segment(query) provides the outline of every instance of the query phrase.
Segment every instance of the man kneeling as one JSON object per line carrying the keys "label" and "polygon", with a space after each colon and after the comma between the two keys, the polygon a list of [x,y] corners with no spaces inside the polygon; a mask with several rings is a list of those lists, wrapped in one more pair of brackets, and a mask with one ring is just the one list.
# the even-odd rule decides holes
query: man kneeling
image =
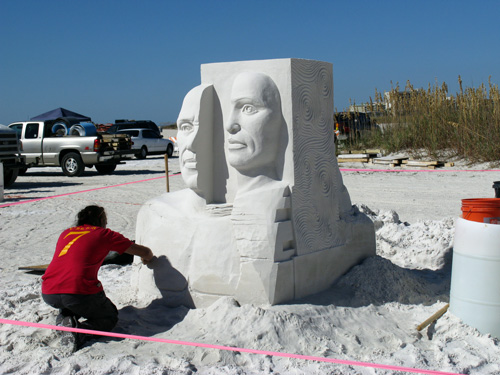
{"label": "man kneeling", "polygon": [[[153,260],[153,252],[147,247],[136,244],[119,233],[106,228],[107,220],[104,208],[95,205],[86,207],[78,213],[76,226],[67,229],[60,235],[53,258],[42,279],[42,296],[45,302],[51,306],[59,309],[60,313],[56,319],[56,324],[62,326],[104,331],[111,331],[118,322],[118,309],[105,294],[102,285],[97,277],[99,269],[110,250],[121,254],[125,253],[140,256],[144,264]],[[64,331],[64,335],[61,343],[71,352],[78,350],[89,336],[83,334]],[[84,322],[79,322],[78,318],[86,318]]]}

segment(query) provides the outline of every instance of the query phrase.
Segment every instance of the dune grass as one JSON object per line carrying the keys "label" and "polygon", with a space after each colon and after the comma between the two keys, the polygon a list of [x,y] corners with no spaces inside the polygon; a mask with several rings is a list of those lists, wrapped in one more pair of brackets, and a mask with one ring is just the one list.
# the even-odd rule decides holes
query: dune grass
{"label": "dune grass", "polygon": [[[491,76],[487,85],[483,84],[476,88],[463,88],[460,76],[458,78],[460,92],[450,96],[446,83],[429,85],[427,89],[417,89],[408,81],[402,92],[397,84],[388,94],[390,103],[376,120],[384,131],[376,130],[366,133],[355,145],[349,144],[343,147],[358,147],[381,148],[388,152],[398,152],[403,151],[416,154],[423,153],[439,159],[445,155],[468,159],[472,162],[496,162],[500,160],[500,93],[498,85],[491,84]],[[375,101],[370,101],[369,109],[374,112],[377,108],[375,103],[384,102],[382,95],[375,91]]]}

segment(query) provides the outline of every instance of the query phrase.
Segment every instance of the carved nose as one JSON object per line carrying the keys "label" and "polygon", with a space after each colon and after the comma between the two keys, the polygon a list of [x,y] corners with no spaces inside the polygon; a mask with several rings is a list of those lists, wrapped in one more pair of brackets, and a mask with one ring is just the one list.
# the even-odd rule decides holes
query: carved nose
{"label": "carved nose", "polygon": [[232,123],[228,128],[228,132],[231,134],[235,134],[241,130],[241,129],[240,125],[236,123]]}

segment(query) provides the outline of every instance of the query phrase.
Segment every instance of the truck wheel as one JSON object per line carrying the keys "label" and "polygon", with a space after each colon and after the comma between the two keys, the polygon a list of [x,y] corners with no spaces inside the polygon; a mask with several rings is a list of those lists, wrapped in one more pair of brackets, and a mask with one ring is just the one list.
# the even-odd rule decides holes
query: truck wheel
{"label": "truck wheel", "polygon": [[85,166],[79,154],[78,153],[70,152],[63,157],[61,165],[63,173],[67,176],[72,177],[77,177],[82,175],[84,171]]}
{"label": "truck wheel", "polygon": [[95,167],[98,173],[101,174],[111,174],[116,168],[116,164],[106,164],[102,165],[95,165]]}
{"label": "truck wheel", "polygon": [[147,157],[148,151],[146,146],[142,146],[139,153],[137,155],[136,153],[136,158],[139,159],[145,159]]}
{"label": "truck wheel", "polygon": [[173,155],[173,147],[170,143],[167,147],[166,153],[169,158]]}
{"label": "truck wheel", "polygon": [[28,169],[29,168],[20,168],[18,174],[22,176],[25,175]]}
{"label": "truck wheel", "polygon": [[18,169],[6,168],[3,169],[4,187],[6,187],[6,188],[11,186],[16,180],[18,176]]}

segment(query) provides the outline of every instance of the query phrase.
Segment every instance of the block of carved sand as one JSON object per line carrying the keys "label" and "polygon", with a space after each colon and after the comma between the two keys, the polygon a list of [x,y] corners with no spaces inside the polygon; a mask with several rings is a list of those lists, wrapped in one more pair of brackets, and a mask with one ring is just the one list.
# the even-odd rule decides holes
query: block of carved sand
{"label": "block of carved sand", "polygon": [[[168,290],[167,278],[162,278],[162,297],[189,292],[196,306],[203,306],[221,296],[232,295],[241,303],[276,304],[318,292],[328,287],[341,275],[365,257],[375,254],[374,228],[370,220],[352,206],[336,161],[333,128],[333,76],[331,63],[296,59],[234,62],[202,65],[201,72],[202,85],[187,94],[178,121],[179,137],[179,158],[182,174],[189,189],[164,195],[146,203],[139,213],[136,238],[158,254],[167,256],[173,266],[187,281],[183,290]],[[212,157],[205,159],[211,163],[212,179],[202,177],[200,160],[209,148],[202,146],[203,142],[212,142]],[[211,127],[212,137],[195,137],[205,127]],[[141,287],[151,283],[151,277],[144,276]],[[209,101],[207,90],[213,90]]]}
{"label": "block of carved sand", "polygon": [[[220,118],[214,118],[215,123],[224,123],[226,152],[229,168],[226,199],[234,205],[232,217],[238,252],[247,265],[253,263],[254,275],[268,275],[269,271],[261,258],[278,262],[293,258],[295,267],[289,270],[294,274],[295,297],[302,297],[325,289],[350,268],[364,258],[375,254],[374,228],[367,218],[353,209],[348,193],[343,183],[336,159],[333,129],[333,80],[332,65],[324,62],[295,59],[247,61],[202,65],[202,83],[213,85],[221,105]],[[240,207],[252,207],[253,211],[258,210],[258,196],[266,192],[273,192],[276,184],[289,187],[291,191],[291,204],[287,206],[270,205],[260,214],[267,217],[268,229],[264,228],[254,212],[250,220],[239,220],[246,213]],[[250,146],[255,139],[266,139],[266,144],[259,149],[260,165],[256,166],[254,154],[240,152],[239,141]],[[244,302],[244,295],[253,292],[245,287],[252,284],[245,279],[252,273],[242,269],[237,294]],[[272,114],[262,118],[260,124],[241,115],[247,105],[254,115],[270,109]],[[279,290],[282,286],[277,277],[265,277],[266,290]],[[267,293],[267,303],[284,302],[279,297],[287,294]],[[243,137],[238,137],[240,128],[253,135],[251,141],[242,141]],[[239,225],[250,221],[255,220],[246,233]],[[251,241],[270,235],[268,241]],[[290,231],[277,230],[281,228],[294,228]],[[280,194],[276,194],[274,200],[280,200]],[[247,157],[248,163],[244,162],[243,155]],[[261,130],[259,124],[265,125]]]}

